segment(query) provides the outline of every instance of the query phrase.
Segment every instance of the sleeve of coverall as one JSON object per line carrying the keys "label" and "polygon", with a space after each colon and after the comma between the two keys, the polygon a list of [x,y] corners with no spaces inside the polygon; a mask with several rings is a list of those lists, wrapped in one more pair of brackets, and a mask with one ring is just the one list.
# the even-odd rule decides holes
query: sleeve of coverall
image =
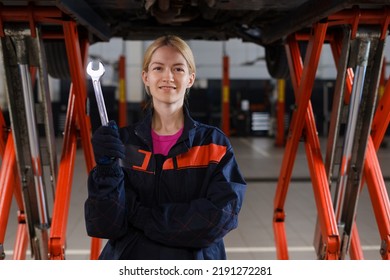
{"label": "sleeve of coverall", "polygon": [[125,233],[127,228],[127,222],[125,206],[124,175],[122,170],[117,161],[113,162],[115,163],[105,166],[96,166],[91,172],[88,178],[88,197],[84,205],[86,228],[89,236],[108,239],[114,239],[119,237]]}
{"label": "sleeve of coverall", "polygon": [[208,246],[224,237],[228,232],[237,227],[238,223],[238,216],[242,203],[246,188],[246,184],[239,170],[231,146],[217,167],[216,172],[209,186],[207,197],[195,200],[188,204],[164,204],[152,209],[137,205],[134,216],[129,216],[129,222],[144,231],[145,235],[152,240],[171,246],[179,246],[199,248]]}

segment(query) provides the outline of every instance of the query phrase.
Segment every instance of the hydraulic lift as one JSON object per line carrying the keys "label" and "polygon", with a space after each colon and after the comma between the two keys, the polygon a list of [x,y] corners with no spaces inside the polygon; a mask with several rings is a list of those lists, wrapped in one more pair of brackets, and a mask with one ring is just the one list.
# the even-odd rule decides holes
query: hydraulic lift
{"label": "hydraulic lift", "polygon": [[[2,160],[0,175],[0,258],[5,258],[3,244],[13,195],[15,196],[19,210],[18,215],[19,226],[14,247],[13,259],[25,259],[29,241],[33,259],[65,259],[66,231],[75,158],[78,138],[80,139],[84,153],[87,172],[92,169],[95,163],[90,141],[91,125],[86,107],[87,101],[85,68],[89,42],[89,37],[79,32],[78,24],[57,7],[28,7],[0,7],[0,18],[1,57],[5,72],[6,87],[11,127],[7,127],[3,114],[0,114],[1,129],[0,149]],[[58,165],[57,160],[50,95],[48,87],[48,75],[43,41],[52,39],[59,39],[65,42],[67,57],[72,82],[69,96],[61,157]],[[96,259],[100,251],[101,240],[93,238],[91,244],[91,259]],[[42,26],[59,27],[44,32]],[[105,34],[101,32],[101,39],[106,39]],[[37,95],[33,89],[37,83]]]}
{"label": "hydraulic lift", "polygon": [[[378,87],[384,60],[383,52],[390,16],[389,10],[368,10],[352,9],[336,13],[314,24],[309,33],[297,32],[288,36],[285,45],[296,102],[296,108],[293,115],[287,140],[280,174],[274,200],[274,210],[273,225],[278,259],[289,259],[285,224],[285,215],[284,206],[297,150],[300,140],[304,143],[317,208],[318,220],[314,240],[314,244],[318,259],[345,259],[349,253],[350,259],[360,259],[364,258],[355,221],[359,197],[362,187],[366,184],[370,195],[380,236],[380,254],[383,259],[390,259],[390,203],[376,153],[388,127],[390,112],[390,86],[388,81],[383,96],[378,99]],[[326,43],[330,43],[337,70],[337,77],[328,136],[325,161],[323,159],[310,98],[322,47]],[[300,51],[298,41],[306,41],[308,45],[303,61]]]}

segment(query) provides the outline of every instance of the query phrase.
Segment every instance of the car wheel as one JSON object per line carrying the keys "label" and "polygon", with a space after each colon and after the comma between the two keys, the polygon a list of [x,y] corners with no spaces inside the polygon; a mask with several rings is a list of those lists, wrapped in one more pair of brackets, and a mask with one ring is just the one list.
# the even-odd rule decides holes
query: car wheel
{"label": "car wheel", "polygon": [[289,77],[289,70],[287,58],[285,51],[285,49],[283,45],[270,45],[265,47],[265,53],[267,69],[272,78],[279,79],[288,79]]}
{"label": "car wheel", "polygon": [[68,60],[65,43],[63,40],[48,40],[44,42],[47,64],[47,68],[49,75],[54,78],[63,79],[70,79],[70,73]]}

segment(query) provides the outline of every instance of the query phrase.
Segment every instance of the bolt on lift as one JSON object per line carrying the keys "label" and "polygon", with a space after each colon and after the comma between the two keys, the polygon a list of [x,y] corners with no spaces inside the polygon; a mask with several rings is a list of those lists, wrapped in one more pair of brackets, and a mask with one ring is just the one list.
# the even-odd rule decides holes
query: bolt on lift
{"label": "bolt on lift", "polygon": [[[314,24],[308,33],[297,32],[287,37],[285,45],[296,102],[296,106],[287,138],[281,170],[274,199],[274,210],[273,225],[277,255],[278,259],[289,259],[285,224],[285,214],[284,207],[299,142],[303,140],[312,183],[317,211],[317,224],[314,236],[314,245],[318,259],[345,259],[349,255],[349,259],[364,259],[356,223],[357,207],[361,190],[366,185],[369,193],[379,231],[378,250],[382,259],[390,260],[390,203],[383,177],[376,153],[385,134],[390,118],[390,85],[387,81],[383,96],[378,96],[378,91],[381,73],[384,64],[383,50],[389,27],[390,13],[388,9],[364,10],[357,8],[338,12]],[[336,66],[337,76],[326,148],[325,162],[323,159],[310,98],[321,53],[324,43],[330,43]],[[303,60],[300,51],[298,41],[306,41],[308,46]]]}

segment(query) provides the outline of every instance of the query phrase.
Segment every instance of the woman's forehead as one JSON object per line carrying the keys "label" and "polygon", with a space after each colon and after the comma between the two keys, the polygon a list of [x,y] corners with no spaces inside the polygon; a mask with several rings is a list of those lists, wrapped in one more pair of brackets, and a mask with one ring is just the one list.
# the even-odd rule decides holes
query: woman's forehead
{"label": "woman's forehead", "polygon": [[180,63],[182,64],[186,64],[186,60],[179,50],[178,52],[178,50],[174,47],[170,46],[163,46],[156,49],[151,58],[150,64],[151,63],[158,62],[162,63],[163,62],[168,62],[176,64]]}

